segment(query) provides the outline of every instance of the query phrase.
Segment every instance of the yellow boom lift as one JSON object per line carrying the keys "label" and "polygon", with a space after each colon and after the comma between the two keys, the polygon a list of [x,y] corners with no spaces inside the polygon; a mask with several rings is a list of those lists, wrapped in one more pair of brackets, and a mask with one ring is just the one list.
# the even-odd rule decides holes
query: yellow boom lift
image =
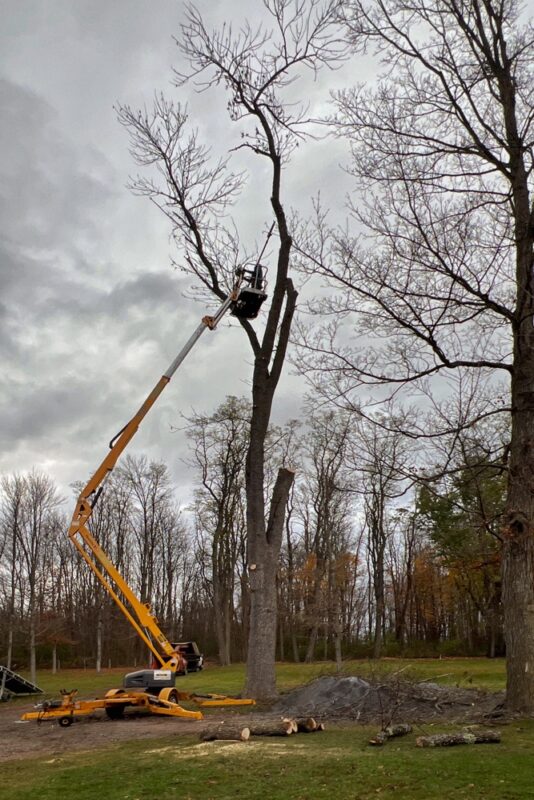
{"label": "yellow boom lift", "polygon": [[115,719],[122,717],[127,706],[144,707],[155,714],[201,720],[202,712],[183,709],[179,702],[189,701],[200,707],[228,705],[251,705],[255,701],[212,694],[202,695],[180,692],[175,687],[176,675],[186,673],[187,667],[183,653],[166,638],[149,606],[139,599],[91,533],[88,524],[91,514],[118,459],[137,431],[142,421],[205,330],[214,330],[226,313],[242,319],[255,319],[266,297],[263,270],[259,262],[251,270],[241,269],[236,272],[234,286],[213,316],[205,316],[194,332],[152,390],[138,411],[111,441],[109,452],[79,495],[68,534],[75,547],[151,652],[158,669],[147,669],[127,674],[124,679],[122,688],[109,690],[105,697],[89,701],[76,699],[77,691],[62,691],[62,700],[41,702],[34,711],[23,715],[22,720],[56,720],[63,728],[71,725],[75,718],[90,714],[97,709],[104,709],[109,717]]}

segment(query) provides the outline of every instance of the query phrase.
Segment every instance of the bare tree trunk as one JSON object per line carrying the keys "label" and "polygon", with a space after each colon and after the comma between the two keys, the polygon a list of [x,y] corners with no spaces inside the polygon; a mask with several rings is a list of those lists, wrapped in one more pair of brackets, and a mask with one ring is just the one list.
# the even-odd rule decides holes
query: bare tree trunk
{"label": "bare tree trunk", "polygon": [[100,605],[97,613],[96,630],[96,672],[99,673],[101,672],[102,664],[102,631],[103,627],[102,622],[102,611]]}
{"label": "bare tree trunk", "polygon": [[332,611],[332,617],[333,619],[332,628],[334,640],[334,652],[337,671],[340,671],[342,667],[342,640],[343,628],[341,612],[341,605],[339,593],[339,589],[334,589],[336,598]]}
{"label": "bare tree trunk", "polygon": [[285,521],[287,556],[287,608],[288,618],[287,623],[293,661],[297,664],[300,660],[297,640],[296,627],[296,619],[297,613],[294,589],[294,547],[291,536],[291,524],[290,524],[293,507],[294,483],[290,495],[290,507]]}
{"label": "bare tree trunk", "polygon": [[375,601],[375,623],[373,649],[373,659],[379,659],[381,655],[383,638],[383,630],[385,614],[384,581],[384,569],[383,558],[379,557],[374,565],[374,572],[373,577]]}
{"label": "bare tree trunk", "polygon": [[[375,608],[373,644],[373,658],[379,659],[381,655],[385,618],[385,593],[384,556],[387,533],[385,529],[385,493],[380,485],[380,490],[373,489],[371,497],[366,500],[366,515],[369,528],[369,548],[372,566],[372,584]],[[380,484],[382,481],[382,474],[378,479]]]}
{"label": "bare tree trunk", "polygon": [[225,645],[225,650],[226,664],[229,665],[232,663],[232,652],[231,648],[232,630],[232,624],[233,612],[230,597],[225,605],[225,618],[224,616],[225,635],[224,639]]}
{"label": "bare tree trunk", "polygon": [[293,629],[291,635],[291,640],[293,659],[294,663],[300,663],[300,656],[297,639],[296,633]]}
{"label": "bare tree trunk", "polygon": [[[275,657],[277,621],[277,588],[276,579],[287,503],[295,472],[284,467],[279,470],[271,499],[268,524],[266,529],[264,499],[265,443],[273,398],[280,377],[296,305],[297,293],[290,279],[286,277],[288,269],[292,240],[288,233],[285,216],[279,201],[279,187],[281,164],[278,156],[274,156],[273,196],[271,200],[278,222],[281,241],[279,255],[279,273],[262,345],[257,351],[255,360],[252,397],[253,401],[250,441],[246,464],[247,532],[250,596],[250,619],[248,644],[246,692],[253,698],[265,699],[276,695]],[[275,348],[275,340],[277,344],[270,373],[266,369]]]}
{"label": "bare tree trunk", "polygon": [[[524,365],[524,370],[532,375],[530,381],[525,375],[515,392],[516,402],[523,412],[512,415],[512,426],[515,430],[512,435],[513,447],[511,453],[508,511],[509,520],[503,553],[503,597],[507,663],[507,703],[513,710],[533,712],[534,706],[534,501],[531,485],[531,477],[534,472],[534,452],[532,434],[534,427],[534,413],[528,406],[532,402],[529,398],[534,396],[534,363]],[[533,346],[531,331],[524,337]],[[524,372],[520,366],[518,371]]]}
{"label": "bare tree trunk", "polygon": [[[275,656],[276,641],[277,597],[276,575],[283,528],[286,505],[294,478],[294,471],[281,467],[273,490],[269,520],[265,537],[256,536],[253,540],[249,553],[249,572],[251,607],[249,638],[249,658],[247,664],[247,678],[246,693],[253,697],[265,698],[276,695]],[[249,514],[255,508],[246,510]],[[263,474],[261,483],[263,487]]]}
{"label": "bare tree trunk", "polygon": [[305,663],[312,663],[315,659],[316,649],[320,623],[321,590],[321,584],[323,576],[323,570],[321,565],[317,562],[314,572],[314,578],[315,584],[313,592],[313,599],[311,604],[311,608],[308,608],[308,612],[312,617],[309,630],[307,649],[304,659]]}
{"label": "bare tree trunk", "polygon": [[510,143],[510,168],[515,214],[515,227],[517,293],[516,308],[512,327],[514,338],[514,366],[511,382],[511,437],[507,507],[507,523],[503,554],[503,596],[507,660],[507,704],[516,711],[534,712],[534,495],[532,477],[534,473],[534,328],[533,323],[534,303],[533,280],[534,256],[534,211],[530,209],[529,186],[515,112],[516,83],[512,75],[506,73],[501,83],[507,137]]}
{"label": "bare tree trunk", "polygon": [[305,663],[312,663],[315,659],[315,653],[317,644],[318,632],[319,626],[317,622],[314,622],[308,637],[308,643],[306,653],[304,659]]}
{"label": "bare tree trunk", "polygon": [[6,665],[8,669],[11,669],[12,662],[13,648],[13,615],[11,615],[9,622],[8,634],[7,653],[7,660]]}
{"label": "bare tree trunk", "polygon": [[336,667],[338,671],[341,671],[343,662],[342,659],[342,640],[340,632],[336,630],[334,642],[334,647]]}
{"label": "bare tree trunk", "polygon": [[247,638],[250,624],[250,587],[248,579],[248,572],[244,569],[240,582],[241,609],[242,629],[243,640],[242,643],[242,659],[246,661],[248,652]]}
{"label": "bare tree trunk", "polygon": [[279,660],[283,662],[285,659],[285,650],[284,635],[285,637],[283,622],[280,618],[279,621],[278,639],[279,645]]}
{"label": "bare tree trunk", "polygon": [[219,558],[219,543],[220,533],[217,531],[214,536],[212,547],[212,576],[213,598],[213,607],[215,630],[217,640],[219,661],[222,667],[230,664],[228,610],[221,586]]}
{"label": "bare tree trunk", "polygon": [[276,594],[276,568],[269,561],[271,556],[275,556],[275,552],[270,547],[266,546],[257,550],[258,560],[249,567],[251,598],[251,608],[249,638],[249,658],[247,664],[247,677],[246,694],[255,697],[267,698],[276,696],[276,680],[274,666],[275,659],[277,599]]}

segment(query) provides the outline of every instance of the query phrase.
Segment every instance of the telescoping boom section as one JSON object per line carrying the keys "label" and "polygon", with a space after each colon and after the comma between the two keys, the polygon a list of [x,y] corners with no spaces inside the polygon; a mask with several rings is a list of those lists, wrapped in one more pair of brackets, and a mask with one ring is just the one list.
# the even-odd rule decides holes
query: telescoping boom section
{"label": "telescoping boom section", "polygon": [[127,706],[142,706],[154,713],[197,719],[202,718],[201,712],[184,710],[177,701],[190,701],[199,706],[228,705],[251,705],[253,700],[225,697],[221,695],[197,695],[176,691],[175,686],[176,675],[187,672],[187,663],[183,653],[167,639],[149,605],[140,600],[90,531],[88,525],[92,512],[117,461],[136,433],[143,420],[206,329],[214,330],[227,312],[241,319],[255,319],[266,296],[262,267],[258,264],[251,270],[238,270],[233,288],[213,316],[204,316],[201,322],[149,394],[137,412],[113,439],[108,453],[79,495],[68,533],[70,539],[82,557],[152,654],[154,668],[139,671],[125,675],[124,688],[111,690],[104,698],[92,701],[76,700],[76,691],[62,693],[61,701],[46,701],[38,706],[36,711],[24,715],[21,719],[54,719],[63,725],[69,725],[74,718],[92,713],[96,708],[104,708],[111,718],[121,716]]}

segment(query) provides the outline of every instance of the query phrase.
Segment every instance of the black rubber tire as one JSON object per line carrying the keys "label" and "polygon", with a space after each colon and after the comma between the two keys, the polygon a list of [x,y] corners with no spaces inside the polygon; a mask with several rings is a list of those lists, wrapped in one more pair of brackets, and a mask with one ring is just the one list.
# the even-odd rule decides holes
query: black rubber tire
{"label": "black rubber tire", "polygon": [[69,716],[64,716],[66,717],[62,717],[58,718],[58,725],[61,727],[65,727],[63,728],[70,727],[73,723],[73,717]]}
{"label": "black rubber tire", "polygon": [[178,693],[176,689],[172,689],[169,693],[168,700],[171,702],[178,704]]}
{"label": "black rubber tire", "polygon": [[109,719],[114,720],[118,720],[124,718],[124,712],[125,706],[116,704],[114,705],[110,705],[105,707],[105,712]]}

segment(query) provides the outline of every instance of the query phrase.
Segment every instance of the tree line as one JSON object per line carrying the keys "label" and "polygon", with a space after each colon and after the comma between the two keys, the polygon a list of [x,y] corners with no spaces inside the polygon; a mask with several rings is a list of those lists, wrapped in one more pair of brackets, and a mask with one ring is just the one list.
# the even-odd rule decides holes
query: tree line
{"label": "tree line", "polygon": [[[389,654],[503,654],[499,527],[505,501],[505,480],[486,463],[481,443],[471,441],[452,476],[413,481],[414,463],[421,455],[388,429],[385,416],[372,423],[335,409],[269,429],[266,448],[267,493],[274,483],[280,462],[297,473],[287,504],[283,541],[276,567],[278,604],[277,655],[280,660],[307,661],[335,659],[340,666],[345,658]],[[244,398],[229,397],[212,415],[194,415],[186,421],[190,447],[187,462],[195,476],[195,495],[188,508],[180,508],[167,465],[129,455],[113,475],[94,511],[90,529],[140,598],[151,605],[170,641],[197,640],[206,655],[224,665],[246,658],[250,609],[250,572],[255,567],[247,556],[245,466],[252,408]],[[29,667],[34,676],[38,664],[57,669],[59,664],[97,667],[144,664],[148,657],[143,645],[67,539],[64,502],[48,476],[37,472],[3,477],[0,484],[0,549],[1,557],[0,654],[6,665]]]}

